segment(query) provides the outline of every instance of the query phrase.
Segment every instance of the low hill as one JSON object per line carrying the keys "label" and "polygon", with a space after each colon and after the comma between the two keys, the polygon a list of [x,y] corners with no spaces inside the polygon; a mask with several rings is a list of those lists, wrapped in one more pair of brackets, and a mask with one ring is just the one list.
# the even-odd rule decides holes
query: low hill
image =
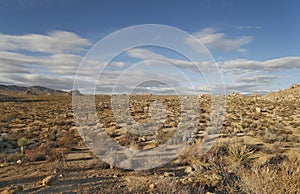
{"label": "low hill", "polygon": [[53,89],[40,86],[32,86],[26,87],[26,86],[8,85],[0,85],[0,91],[17,92],[22,92],[30,94],[44,94],[42,93],[58,94],[58,93],[62,94],[67,93],[61,90]]}
{"label": "low hill", "polygon": [[300,84],[292,84],[290,88],[270,93],[264,96],[265,98],[269,100],[284,101],[299,101],[300,99]]}

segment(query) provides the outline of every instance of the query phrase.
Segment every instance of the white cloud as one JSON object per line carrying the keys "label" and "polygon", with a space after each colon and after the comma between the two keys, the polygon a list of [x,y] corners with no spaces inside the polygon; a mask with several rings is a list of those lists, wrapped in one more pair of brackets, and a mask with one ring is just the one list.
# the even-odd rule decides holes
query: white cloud
{"label": "white cloud", "polygon": [[251,76],[247,75],[242,75],[244,76],[240,76],[235,79],[236,82],[253,83],[259,83],[268,84],[272,82],[273,80],[278,79],[280,78],[278,76],[266,75],[255,75]]}
{"label": "white cloud", "polygon": [[0,50],[13,51],[24,50],[33,52],[52,53],[65,53],[63,52],[72,53],[76,53],[84,50],[84,48],[91,45],[91,42],[88,40],[83,38],[72,32],[62,31],[55,31],[49,33],[46,35],[36,34],[16,35],[12,35],[0,34]]}
{"label": "white cloud", "polygon": [[263,93],[277,89],[283,85],[279,86],[275,84],[281,83],[287,87],[290,83],[293,78],[286,79],[286,77],[278,76],[288,71],[300,71],[300,57],[293,57],[285,57],[277,58],[269,60],[256,60],[238,59],[220,62],[219,63],[223,71],[225,76],[228,83],[234,83],[227,86],[227,91],[235,91],[253,93]]}
{"label": "white cloud", "polygon": [[[63,53],[58,54],[54,54],[47,56],[32,56],[16,53],[4,51],[0,51],[0,73],[28,73],[43,69],[46,69],[48,73],[55,73],[63,75],[75,75],[78,66],[82,60],[82,56],[73,54]],[[107,64],[101,61],[96,61],[88,60],[84,62],[90,65],[96,66],[100,68],[105,66]],[[125,62],[112,62],[108,65],[120,67],[125,66]],[[90,72],[80,72],[81,75],[88,75],[94,74],[94,72]]]}
{"label": "white cloud", "polygon": [[291,57],[284,57],[263,61],[255,60],[239,59],[231,60],[220,63],[219,63],[223,70],[227,72],[230,71],[259,71],[263,71],[272,72],[291,69],[300,69],[300,57],[293,57],[289,56]]}
{"label": "white cloud", "polygon": [[[85,46],[90,45],[89,41],[80,37],[74,33],[68,32],[57,31],[46,35],[33,34],[18,36],[6,35],[0,34],[0,82],[9,83],[13,83],[21,85],[41,85],[47,87],[62,89],[72,89],[75,75],[78,66],[82,60],[82,56],[75,53],[82,50]],[[115,70],[107,70],[101,75],[103,79],[99,86],[107,91],[115,86],[129,89],[128,86],[133,87],[135,83],[142,83],[146,80],[151,80],[153,77],[176,85],[176,81],[166,79],[165,75],[159,75],[154,72],[150,72],[141,68],[128,72],[126,76],[120,82],[116,82],[124,71],[116,70],[123,67],[128,63],[121,61],[114,61],[108,65],[113,66]],[[95,79],[99,76],[96,71],[106,66],[106,63],[102,61],[90,60],[86,59],[85,64],[90,68],[85,68],[85,71],[77,73],[77,79],[81,79],[79,87],[88,88],[95,83]],[[174,63],[180,66],[192,66],[192,62],[171,59],[146,50],[135,50],[130,53],[136,56],[140,53],[139,57],[143,58],[147,55],[152,54],[152,59],[159,59]],[[136,89],[139,91],[149,91],[149,88],[159,86],[155,83],[150,81],[146,86],[141,86]],[[165,91],[170,91],[167,87],[162,87],[158,90]],[[28,51],[34,53],[26,54],[21,51]],[[40,52],[47,53],[46,55],[39,54]]]}
{"label": "white cloud", "polygon": [[227,94],[229,94],[233,92],[237,92],[241,94],[263,94],[271,92],[275,88],[270,88],[270,87],[263,84],[255,83],[235,83],[231,84],[227,84],[226,86],[226,90]]}
{"label": "white cloud", "polygon": [[[88,40],[81,37],[71,32],[56,31],[47,35],[31,34],[19,36],[7,35],[0,34],[0,83],[11,83],[23,85],[40,85],[53,88],[62,89],[72,89],[73,85],[73,79],[78,66],[82,60],[82,56],[78,53],[91,44]],[[135,48],[127,51],[128,56],[139,59],[143,62],[143,68],[135,69],[128,72],[126,77],[116,82],[122,74],[127,65],[133,65],[122,61],[113,62],[109,65],[115,67],[106,69],[102,75],[102,81],[99,85],[102,92],[110,92],[114,86],[121,88],[125,91],[133,88],[135,83],[143,83],[146,79],[148,82],[137,87],[135,91],[148,93],[154,90],[163,93],[171,93],[173,89],[154,81],[155,79],[160,80],[179,90],[183,93],[200,92],[209,92],[209,87],[201,85],[198,77],[194,75],[192,82],[199,82],[194,88],[190,87],[186,80],[176,77],[175,72],[160,72],[163,65],[168,64],[172,65],[180,71],[192,70],[188,73],[196,75],[197,71],[196,67],[200,68],[201,72],[213,72],[217,71],[214,61],[190,61],[183,59],[177,59],[168,57],[143,48]],[[300,57],[293,57],[291,56],[262,61],[258,60],[239,59],[217,62],[228,79],[227,90],[253,93],[263,91],[264,87],[272,84],[273,81],[281,78],[271,73],[295,69],[300,70]],[[226,34],[217,32],[215,29],[207,28],[197,34],[196,38],[205,44],[211,49],[226,51],[243,51],[242,46],[252,41],[250,37],[238,37],[234,39],[227,38]],[[84,62],[92,69],[86,68],[85,72],[80,72],[78,78],[82,80],[80,86],[83,88],[93,86],[96,77],[98,79],[97,70],[102,68],[106,65],[103,61],[89,60]],[[21,51],[37,52],[31,55],[25,54]],[[157,71],[148,71],[150,67]],[[39,52],[46,53],[42,55]]]}
{"label": "white cloud", "polygon": [[[41,85],[47,87],[62,89],[72,89],[77,68],[83,58],[83,57],[77,53],[81,51],[86,47],[91,45],[90,41],[71,32],[61,31],[57,31],[44,35],[39,34],[15,35],[10,35],[0,34],[0,83],[10,83],[22,85]],[[95,78],[93,77],[95,68],[94,69],[79,73],[82,79],[82,83],[86,85]],[[107,64],[101,61],[86,60],[86,64],[94,66],[100,69]],[[120,67],[124,66],[125,62],[113,62],[109,65]],[[23,54],[28,52],[31,54]]]}
{"label": "white cloud", "polygon": [[205,28],[202,30],[192,35],[197,39],[190,38],[186,40],[188,44],[193,45],[195,45],[199,43],[195,41],[198,41],[203,44],[210,50],[231,51],[245,52],[247,50],[241,47],[243,46],[250,43],[251,42],[253,38],[250,36],[243,36],[235,38],[229,39],[231,38],[226,38],[226,34],[221,32],[218,32],[216,29],[212,28]]}
{"label": "white cloud", "polygon": [[145,61],[145,64],[152,65],[157,62],[154,61],[159,61],[167,63],[175,66],[179,68],[185,68],[190,69],[194,71],[199,71],[200,69],[202,73],[203,72],[216,71],[216,64],[214,64],[214,61],[201,61],[203,62],[195,61],[191,61],[176,59],[171,58],[158,54],[147,49],[141,48],[135,48],[127,51],[127,54],[131,57],[139,59]]}
{"label": "white cloud", "polygon": [[229,91],[238,91],[247,92],[251,90],[252,90],[258,86],[258,84],[252,84],[246,83],[248,84],[242,84],[239,83],[235,84],[227,84],[226,89]]}

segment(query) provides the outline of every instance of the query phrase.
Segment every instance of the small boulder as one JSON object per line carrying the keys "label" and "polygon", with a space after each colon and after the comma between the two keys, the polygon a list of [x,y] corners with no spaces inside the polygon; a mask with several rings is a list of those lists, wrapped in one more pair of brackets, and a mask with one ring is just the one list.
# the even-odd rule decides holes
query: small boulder
{"label": "small boulder", "polygon": [[186,167],[186,168],[184,172],[188,174],[194,173],[192,172],[194,171],[193,168],[190,166]]}
{"label": "small boulder", "polygon": [[174,177],[175,175],[175,173],[173,172],[165,172],[164,175],[164,177]]}
{"label": "small boulder", "polygon": [[261,113],[261,108],[256,107],[258,108],[254,109],[256,110],[256,113]]}
{"label": "small boulder", "polygon": [[49,186],[55,182],[56,178],[55,176],[51,175],[46,177],[42,180],[42,186]]}
{"label": "small boulder", "polygon": [[149,188],[151,191],[154,190],[155,186],[154,184],[150,184],[149,187]]}

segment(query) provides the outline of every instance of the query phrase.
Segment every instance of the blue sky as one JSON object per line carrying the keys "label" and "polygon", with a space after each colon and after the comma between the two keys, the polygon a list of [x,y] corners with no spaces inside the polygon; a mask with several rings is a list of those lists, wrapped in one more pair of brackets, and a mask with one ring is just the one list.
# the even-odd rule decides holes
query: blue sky
{"label": "blue sky", "polygon": [[[116,30],[135,25],[144,24],[161,24],[176,27],[193,35],[207,47],[222,70],[228,91],[248,92],[253,93],[287,88],[291,83],[300,83],[300,43],[300,21],[300,2],[296,0],[261,1],[255,0],[242,1],[234,0],[177,1],[95,1],[63,0],[59,1],[41,0],[1,0],[0,8],[0,83],[24,85],[41,85],[63,89],[71,89],[75,71],[85,53],[98,41]],[[130,56],[119,56],[115,65],[105,73],[111,75],[106,79],[113,81],[112,73],[122,71],[134,61],[146,61],[147,57],[142,57],[141,53],[148,55],[147,51],[179,60],[177,55],[157,48],[144,48],[135,50],[140,54],[137,59],[135,53]],[[137,81],[139,73],[144,77],[143,68],[138,68],[136,73]],[[187,75],[194,78],[195,74],[187,72]],[[107,88],[111,87],[114,83],[108,83]],[[160,69],[155,64],[152,69]],[[144,71],[149,72],[149,68],[144,67]],[[90,83],[86,78],[86,84]],[[113,74],[117,76],[121,74]]]}

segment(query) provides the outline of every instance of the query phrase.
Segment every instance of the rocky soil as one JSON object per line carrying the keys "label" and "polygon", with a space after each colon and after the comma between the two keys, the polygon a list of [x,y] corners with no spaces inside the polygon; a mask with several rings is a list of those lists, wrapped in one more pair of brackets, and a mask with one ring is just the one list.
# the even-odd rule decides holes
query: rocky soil
{"label": "rocky soil", "polygon": [[[213,111],[211,107],[212,98],[208,95],[198,96],[196,102],[191,99],[190,104],[182,108],[181,97],[145,95],[119,96],[99,95],[95,97],[95,107],[99,122],[89,123],[89,130],[98,133],[84,133],[86,129],[76,125],[72,105],[72,96],[60,93],[52,94],[39,94],[10,91],[0,92],[0,189],[1,193],[268,193],[276,191],[280,193],[300,193],[300,161],[299,157],[300,149],[300,85],[293,85],[289,89],[264,95],[257,95],[245,96],[234,93],[226,97],[226,106],[217,111],[225,117],[218,131],[211,124]],[[119,145],[132,150],[149,150],[166,144],[170,138],[174,137],[178,128],[182,123],[182,118],[187,118],[196,123],[189,128],[190,133],[186,136],[187,146],[180,155],[165,165],[148,170],[138,171],[114,167],[122,164],[115,161],[98,159],[95,154],[102,152],[101,147],[93,150],[88,149],[82,138],[79,134],[84,135],[86,143],[91,142],[94,137],[98,138],[99,128],[103,129],[106,135]],[[20,146],[17,141],[21,138],[26,138],[27,142],[24,146],[25,154],[20,154]],[[176,148],[172,143],[168,154],[164,154],[162,158],[167,160]],[[147,158],[148,164],[155,163],[155,154]],[[128,113],[132,119],[117,116],[124,112]],[[208,145],[212,146],[206,153],[201,148]],[[121,103],[128,97],[128,107]],[[90,121],[91,115],[85,115],[86,121]],[[114,98],[119,100],[116,104],[111,103]],[[148,133],[140,134],[145,129],[149,129]],[[191,110],[197,111],[198,115],[192,114]],[[135,125],[143,126],[142,130]],[[187,102],[190,97],[184,97]],[[80,108],[86,108],[83,103]],[[133,167],[131,163],[128,168]]]}

